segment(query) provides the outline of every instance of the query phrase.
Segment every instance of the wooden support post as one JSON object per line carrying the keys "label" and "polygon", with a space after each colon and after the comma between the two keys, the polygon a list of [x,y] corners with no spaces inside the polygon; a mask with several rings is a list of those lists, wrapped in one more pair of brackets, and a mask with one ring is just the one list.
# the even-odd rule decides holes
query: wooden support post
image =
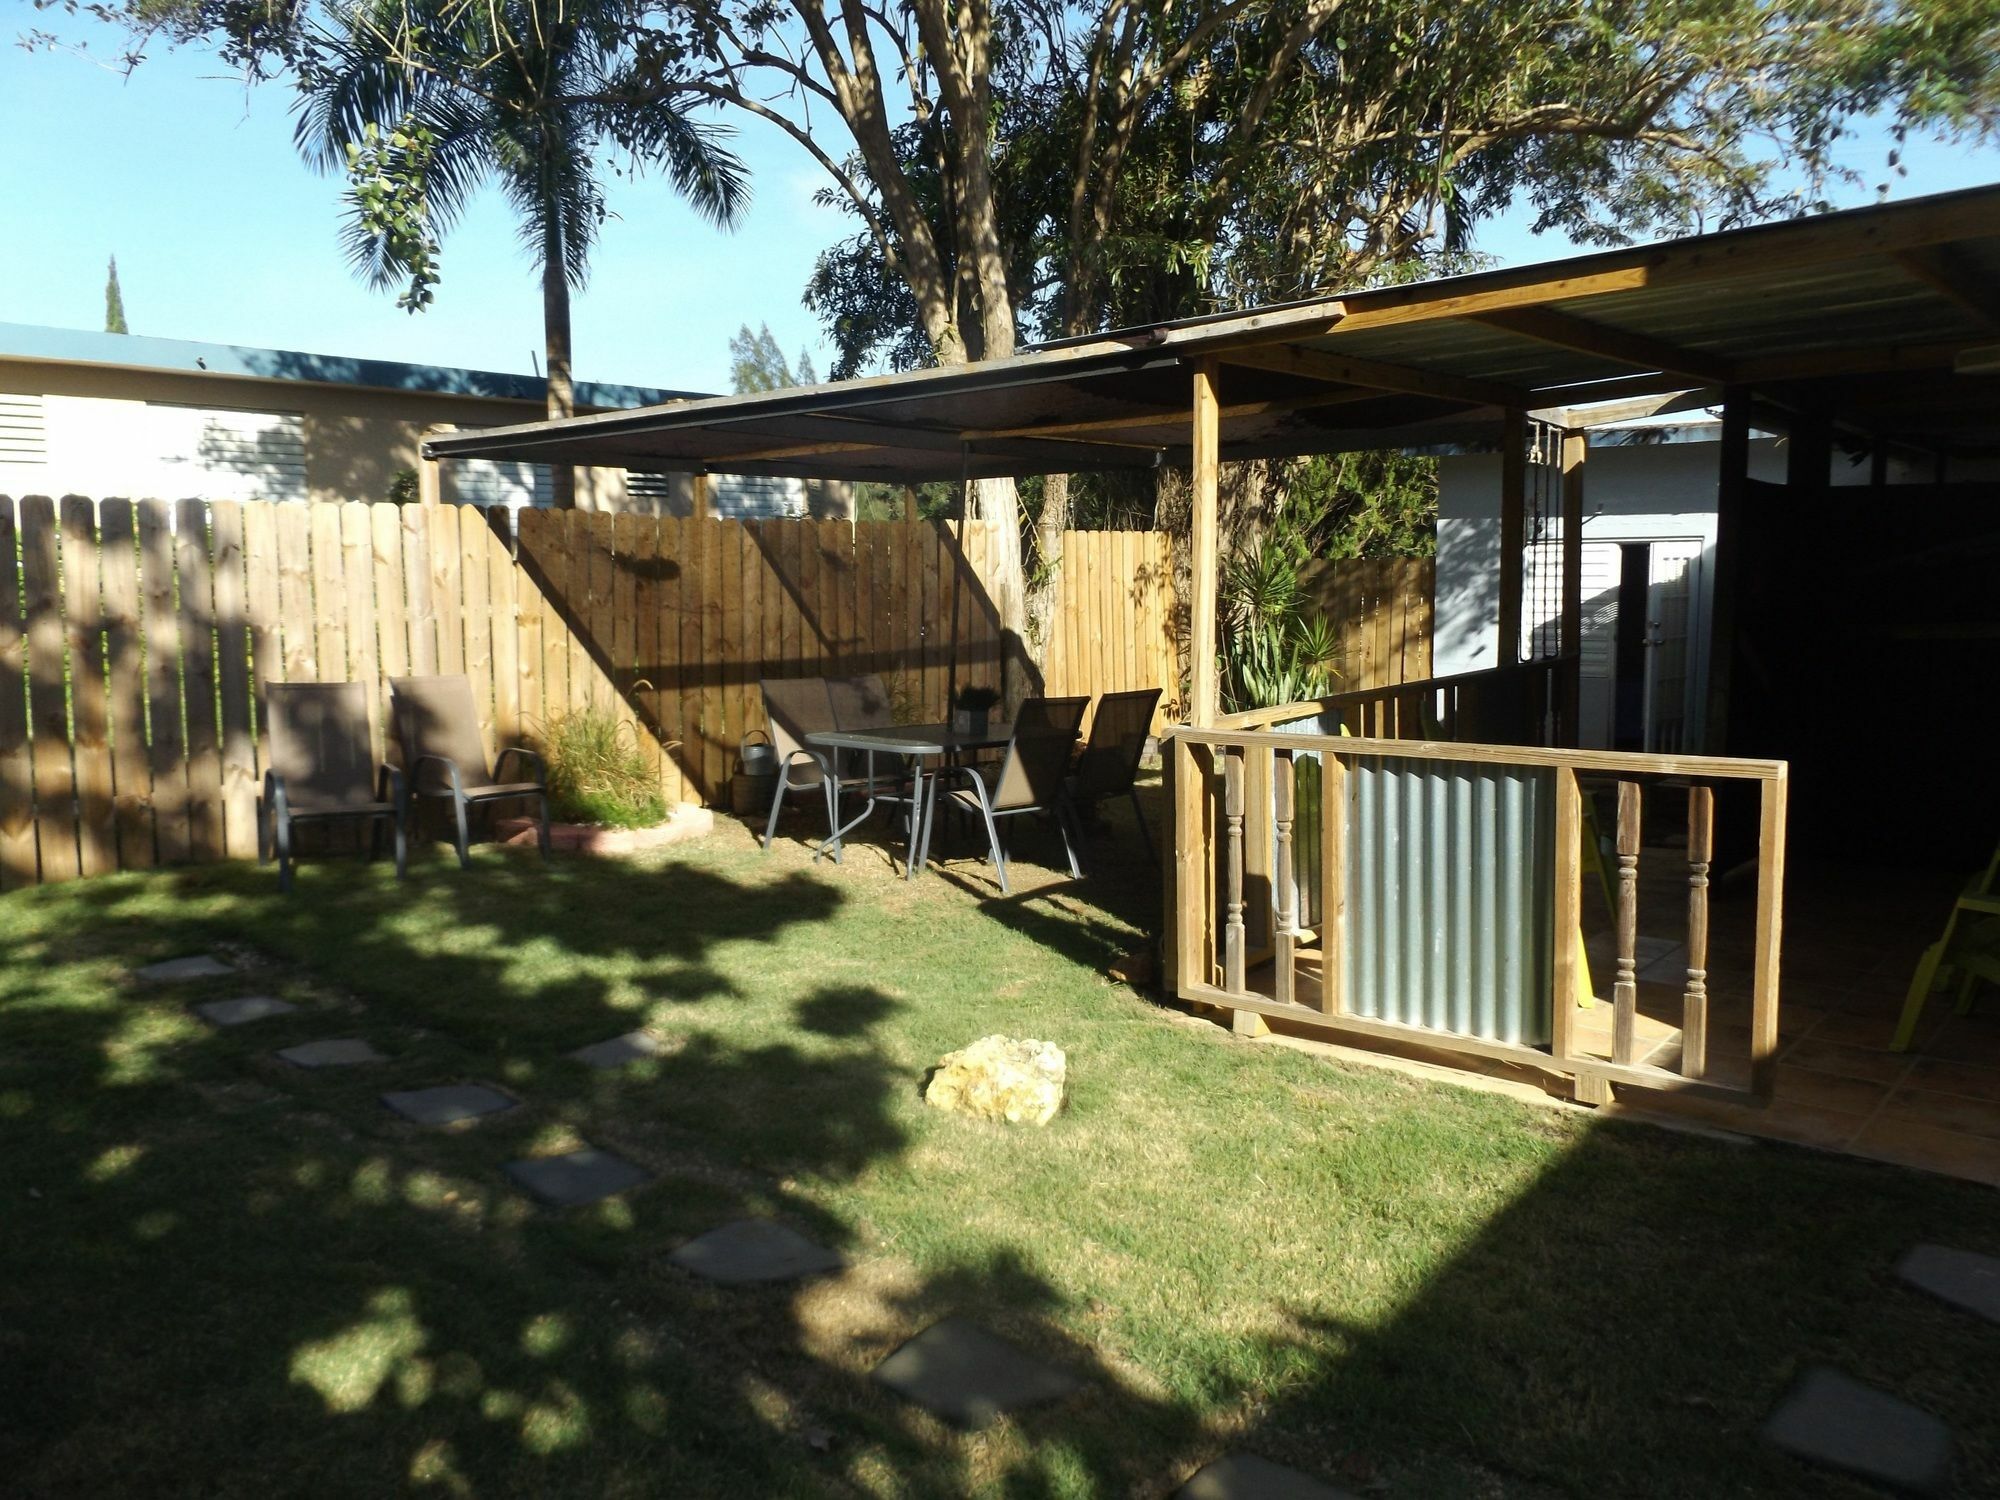
{"label": "wooden support post", "polygon": [[436,437],[447,435],[458,430],[454,424],[436,424],[424,429],[421,434],[417,470],[417,489],[420,504],[433,507],[445,503],[443,461],[422,456],[421,443]]}
{"label": "wooden support post", "polygon": [[1725,388],[1718,459],[1716,562],[1711,607],[1712,623],[1707,701],[1702,743],[1708,754],[1723,754],[1727,745],[1727,713],[1742,568],[1750,438],[1751,394],[1747,387],[1733,386]]}
{"label": "wooden support post", "polygon": [[1580,726],[1583,524],[1585,466],[1588,452],[1587,435],[1580,429],[1565,430],[1561,445],[1562,579],[1559,648],[1562,658],[1562,700],[1559,715],[1559,744],[1574,748],[1579,744]]}
{"label": "wooden support post", "polygon": [[1683,1002],[1681,1073],[1690,1079],[1701,1079],[1706,1073],[1708,1002],[1706,981],[1709,928],[1709,873],[1713,852],[1713,790],[1699,783],[1688,788],[1688,895],[1687,974]]}
{"label": "wooden support post", "polygon": [[1343,998],[1345,935],[1344,931],[1347,776],[1346,763],[1332,750],[1321,751],[1321,905],[1319,943],[1321,954],[1321,1011],[1328,1015],[1339,1015]]}
{"label": "wooden support post", "polygon": [[1761,784],[1751,1035],[1752,1089],[1759,1097],[1769,1098],[1774,1084],[1779,1034],[1779,982],[1788,790],[1788,782],[1782,769],[1778,776]]}
{"label": "wooden support post", "polygon": [[706,520],[711,518],[711,486],[710,477],[705,471],[690,475],[691,517],[696,520]]}
{"label": "wooden support post", "polygon": [[1641,788],[1637,782],[1619,781],[1617,789],[1617,897],[1613,1032],[1613,1062],[1628,1064],[1636,1061],[1636,948],[1638,904],[1637,874],[1641,835]]}
{"label": "wooden support post", "polygon": [[1191,686],[1190,722],[1198,726],[1213,726],[1219,711],[1217,612],[1219,587],[1218,554],[1219,413],[1217,367],[1214,359],[1202,359],[1193,366],[1191,499],[1192,503],[1192,582],[1190,646]]}
{"label": "wooden support post", "polygon": [[1274,958],[1275,969],[1274,998],[1285,1004],[1296,1003],[1296,946],[1297,914],[1293,840],[1295,794],[1294,763],[1290,752],[1265,752],[1271,754],[1271,780],[1274,835],[1274,899],[1275,907]]}
{"label": "wooden support post", "polygon": [[1574,1055],[1573,1029],[1580,988],[1581,861],[1583,830],[1581,794],[1575,770],[1566,766],[1555,769],[1554,802],[1555,874],[1553,926],[1554,982],[1551,1051],[1558,1064]]}
{"label": "wooden support post", "polygon": [[1501,508],[1499,542],[1499,640],[1496,661],[1499,666],[1514,666],[1521,661],[1523,615],[1524,555],[1526,536],[1526,506],[1527,425],[1525,411],[1508,409],[1504,418],[1501,457]]}

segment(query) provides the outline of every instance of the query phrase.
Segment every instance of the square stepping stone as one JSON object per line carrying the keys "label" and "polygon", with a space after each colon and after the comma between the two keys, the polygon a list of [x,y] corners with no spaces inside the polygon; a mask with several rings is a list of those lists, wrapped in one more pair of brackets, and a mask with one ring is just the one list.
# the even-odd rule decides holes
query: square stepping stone
{"label": "square stepping stone", "polygon": [[1908,1283],[1991,1321],[2000,1323],[2000,1258],[1931,1244],[1920,1244],[1906,1253],[1896,1267],[1897,1274]]}
{"label": "square stepping stone", "polygon": [[135,977],[145,982],[182,982],[223,976],[236,972],[233,965],[208,954],[179,957],[147,965],[137,970]]}
{"label": "square stepping stone", "polygon": [[195,1006],[196,1013],[214,1025],[225,1027],[239,1025],[294,1012],[296,1006],[271,996],[254,995],[205,1003]]}
{"label": "square stepping stone", "polygon": [[1764,1438],[1781,1449],[1815,1464],[1847,1471],[1913,1494],[1932,1494],[1944,1489],[1954,1446],[1950,1430],[1936,1417],[1896,1397],[1826,1367],[1817,1367],[1806,1370],[1764,1425]]}
{"label": "square stepping stone", "polygon": [[593,1068],[608,1070],[623,1067],[638,1060],[662,1056],[667,1049],[662,1041],[649,1032],[639,1030],[580,1048],[568,1056]]}
{"label": "square stepping stone", "polygon": [[1009,1412],[1060,1399],[1078,1389],[1080,1383],[1073,1375],[1035,1359],[994,1334],[961,1319],[947,1317],[912,1339],[877,1366],[873,1378],[898,1394],[960,1428],[978,1431]]}
{"label": "square stepping stone", "polygon": [[420,1125],[433,1126],[449,1125],[514,1108],[517,1101],[488,1086],[473,1084],[439,1086],[416,1090],[387,1092],[381,1095],[382,1102],[393,1111]]}
{"label": "square stepping stone", "polygon": [[635,1164],[596,1148],[587,1147],[561,1155],[508,1162],[504,1170],[514,1182],[544,1203],[556,1207],[582,1206],[628,1190],[651,1180],[647,1172]]}
{"label": "square stepping stone", "polygon": [[1189,1479],[1175,1494],[1174,1500],[1353,1500],[1350,1494],[1304,1473],[1249,1454],[1230,1454],[1211,1462]]}
{"label": "square stepping stone", "polygon": [[310,1042],[279,1050],[276,1056],[299,1067],[313,1069],[325,1067],[359,1065],[383,1061],[385,1057],[364,1039],[335,1039]]}
{"label": "square stepping stone", "polygon": [[697,1237],[671,1253],[670,1259],[680,1267],[717,1282],[733,1285],[780,1281],[841,1270],[846,1263],[843,1256],[814,1242],[786,1226],[766,1219],[752,1218],[730,1223]]}

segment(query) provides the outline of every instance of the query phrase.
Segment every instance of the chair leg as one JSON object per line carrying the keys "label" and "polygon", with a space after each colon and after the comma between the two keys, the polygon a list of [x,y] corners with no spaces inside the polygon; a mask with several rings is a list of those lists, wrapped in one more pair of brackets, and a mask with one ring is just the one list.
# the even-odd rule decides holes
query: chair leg
{"label": "chair leg", "polygon": [[1159,855],[1145,815],[1143,806],[1135,787],[1127,792],[1133,806],[1136,822],[1150,861],[1156,865],[1159,863]]}
{"label": "chair leg", "polygon": [[[829,838],[833,839],[840,828],[838,783],[835,778],[823,775],[821,780],[828,820]],[[844,863],[844,838],[834,842],[833,858],[837,866]]]}
{"label": "chair leg", "polygon": [[981,812],[989,841],[990,855],[995,868],[1002,895],[1009,893],[1006,856],[1001,832],[990,810],[981,805]]}
{"label": "chair leg", "polygon": [[538,798],[538,846],[542,860],[545,864],[550,860],[551,842],[548,800],[545,794]]}
{"label": "chair leg", "polygon": [[455,829],[455,845],[461,869],[469,868],[469,843],[468,808],[465,799],[461,796],[454,795],[453,802]]}
{"label": "chair leg", "polygon": [[781,770],[777,777],[772,803],[762,841],[762,849],[767,852],[773,839],[784,799],[787,793],[785,773]]}
{"label": "chair leg", "polygon": [[395,863],[396,878],[400,881],[406,877],[407,865],[407,837],[404,817],[400,815],[391,815],[390,820]]}
{"label": "chair leg", "polygon": [[1057,802],[1055,809],[1055,819],[1068,862],[1071,879],[1081,879],[1082,871],[1076,847],[1082,838],[1080,826],[1073,831],[1072,826],[1075,815],[1066,800]]}
{"label": "chair leg", "polygon": [[1893,1052],[1903,1052],[1909,1049],[1920,1017],[1936,979],[1946,946],[1941,940],[1926,949],[1915,972],[1891,1046]]}
{"label": "chair leg", "polygon": [[272,834],[279,876],[279,889],[281,894],[289,894],[292,888],[292,870],[291,827],[288,819],[278,819],[274,813]]}
{"label": "chair leg", "polygon": [[257,861],[260,866],[269,863],[272,856],[272,843],[269,826],[275,815],[261,797],[256,806]]}

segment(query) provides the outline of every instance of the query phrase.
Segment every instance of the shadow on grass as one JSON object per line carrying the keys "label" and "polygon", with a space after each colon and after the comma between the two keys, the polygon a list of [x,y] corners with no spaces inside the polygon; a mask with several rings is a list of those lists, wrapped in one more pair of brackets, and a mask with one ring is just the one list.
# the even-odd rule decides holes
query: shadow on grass
{"label": "shadow on grass", "polygon": [[[1003,1250],[915,1273],[896,1254],[901,1224],[866,1227],[829,1212],[815,1187],[927,1170],[904,1113],[919,1070],[899,1060],[893,1029],[908,1002],[872,983],[811,979],[817,932],[851,899],[836,881],[780,870],[741,880],[688,861],[650,868],[485,856],[468,875],[427,860],[406,888],[351,867],[310,869],[290,902],[254,872],[226,869],[119,879],[11,898],[0,914],[0,1126],[17,1145],[0,1155],[0,1469],[22,1493],[598,1494],[1159,1496],[1206,1458],[1242,1446],[1349,1485],[1407,1494],[1840,1494],[1756,1448],[1754,1425],[1802,1358],[1825,1358],[1948,1412],[1966,1435],[1962,1493],[1993,1483],[1995,1420],[1980,1371],[2000,1367],[2000,1342],[1887,1284],[1886,1267],[1913,1238],[2000,1249],[1991,1193],[1850,1163],[1607,1126],[1579,1134],[1514,1200],[1434,1261],[1367,1269],[1386,1288],[1374,1313],[1345,1320],[1273,1297],[1266,1320],[1167,1373],[1126,1354],[1131,1327],[1043,1260],[1031,1218]],[[1084,1393],[983,1436],[957,1437],[872,1387],[865,1371],[902,1340],[946,1313],[968,1316],[1085,1377]],[[1373,1135],[1320,1142],[1324,1192],[1289,1204],[1299,1221],[1246,1220],[1238,1261],[1315,1230],[1315,1202],[1420,1221],[1429,1180],[1465,1159],[1421,1122],[1423,1090],[1411,1087],[1409,1110]],[[746,1213],[770,1214],[833,1246],[885,1245],[842,1277],[801,1287],[724,1291],[683,1276],[665,1258],[681,1240]],[[503,1162],[585,1142],[641,1162],[657,1181],[624,1199],[564,1213],[535,1209],[505,1187]],[[1091,964],[1131,913],[1066,914],[1100,889],[1063,886],[981,909]],[[418,1132],[379,1108],[379,1090],[461,1080],[496,1082],[522,1104],[467,1131]],[[222,945],[271,960],[229,981],[147,990],[120,978],[135,963]],[[392,1058],[376,1070],[303,1072],[271,1059],[270,1049],[318,1036],[368,1036]],[[298,1003],[296,1015],[217,1033],[190,1019],[187,1004],[255,988]],[[612,1076],[589,1072],[564,1054],[647,1021],[667,1039],[664,1054]],[[784,971],[798,993],[776,1026],[751,1024],[745,1001]],[[1051,1222],[1090,1211],[1091,1181],[1080,1167],[1072,1200],[1035,1205]],[[1210,1246],[1176,1259],[1169,1227],[1160,1275],[1200,1279]],[[745,1023],[676,1034],[676,1015],[731,1015]],[[1359,1274],[1344,1246],[1327,1242],[1327,1278]],[[1258,1055],[1232,1074],[1286,1087]]]}

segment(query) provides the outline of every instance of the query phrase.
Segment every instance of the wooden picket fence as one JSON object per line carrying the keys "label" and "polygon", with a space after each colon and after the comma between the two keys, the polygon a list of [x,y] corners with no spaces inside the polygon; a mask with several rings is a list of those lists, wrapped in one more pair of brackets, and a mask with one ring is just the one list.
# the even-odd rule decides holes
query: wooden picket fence
{"label": "wooden picket fence", "polygon": [[1177,603],[1173,578],[1171,535],[1152,531],[1068,531],[1063,536],[1062,563],[1049,618],[1049,638],[1042,656],[1046,693],[1051,696],[1084,695],[1157,686],[1163,690],[1154,728],[1175,720],[1180,715],[1180,690],[1185,674],[1186,609]]}
{"label": "wooden picket fence", "polygon": [[1423,680],[1431,677],[1436,567],[1434,558],[1329,559],[1309,564],[1305,571],[1305,586],[1339,639],[1339,676],[1334,690],[1345,693]]}
{"label": "wooden picket fence", "polygon": [[[941,720],[957,685],[999,682],[1003,658],[1026,670],[1019,643],[1004,638],[985,581],[993,534],[984,523],[728,521],[425,506],[0,499],[0,889],[158,864],[253,856],[263,763],[258,691],[268,682],[353,680],[369,684],[373,735],[381,759],[400,758],[389,724],[388,680],[407,673],[463,672],[471,679],[488,747],[537,742],[556,715],[596,706],[627,720],[668,798],[725,802],[740,743],[764,731],[759,677],[880,672],[905,719]],[[1060,589],[1061,653],[1044,690],[1055,694],[1177,684],[1164,540],[1140,533],[1072,535],[1077,568]]]}

